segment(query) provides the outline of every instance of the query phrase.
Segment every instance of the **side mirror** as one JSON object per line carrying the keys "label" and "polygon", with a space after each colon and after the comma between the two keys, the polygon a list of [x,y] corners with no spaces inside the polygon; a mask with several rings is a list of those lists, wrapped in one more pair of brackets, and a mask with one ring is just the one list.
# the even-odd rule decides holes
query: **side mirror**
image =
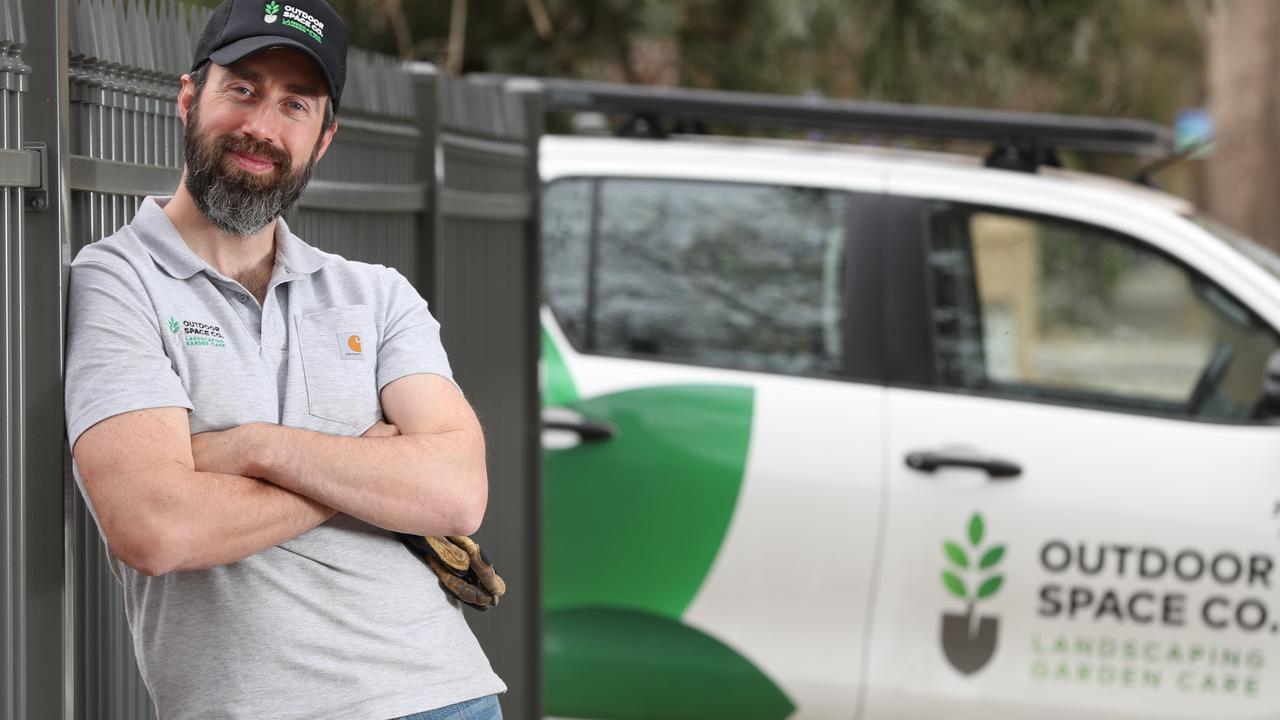
{"label": "side mirror", "polygon": [[1268,360],[1259,403],[1260,415],[1265,418],[1280,419],[1280,349],[1272,353]]}

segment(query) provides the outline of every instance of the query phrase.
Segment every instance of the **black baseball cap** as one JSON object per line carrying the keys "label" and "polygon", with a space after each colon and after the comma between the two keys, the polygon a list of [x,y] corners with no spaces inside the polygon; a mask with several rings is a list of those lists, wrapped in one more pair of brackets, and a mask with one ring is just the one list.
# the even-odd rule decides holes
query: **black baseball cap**
{"label": "black baseball cap", "polygon": [[324,0],[223,0],[206,25],[197,43],[192,66],[192,72],[209,60],[225,67],[261,50],[283,47],[294,48],[306,53],[315,60],[327,81],[333,106],[337,108],[345,81],[347,46],[346,27],[340,16]]}

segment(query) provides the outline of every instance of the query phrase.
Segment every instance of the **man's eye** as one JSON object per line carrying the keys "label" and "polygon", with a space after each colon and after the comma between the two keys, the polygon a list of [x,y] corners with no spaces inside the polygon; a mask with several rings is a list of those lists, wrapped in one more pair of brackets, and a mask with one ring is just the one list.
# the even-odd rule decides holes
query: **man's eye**
{"label": "man's eye", "polygon": [[231,91],[246,97],[252,94],[250,89],[246,87],[242,86],[232,87]]}

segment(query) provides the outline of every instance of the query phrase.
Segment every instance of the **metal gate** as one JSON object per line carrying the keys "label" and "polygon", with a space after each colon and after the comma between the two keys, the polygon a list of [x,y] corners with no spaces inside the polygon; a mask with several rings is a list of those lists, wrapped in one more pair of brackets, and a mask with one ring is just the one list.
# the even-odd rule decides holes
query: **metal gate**
{"label": "metal gate", "polygon": [[471,619],[471,626],[510,689],[503,708],[513,717],[540,717],[541,678],[540,531],[541,512],[539,399],[536,361],[513,366],[509,357],[539,357],[538,299],[540,292],[538,142],[543,130],[542,88],[527,81],[496,82],[474,81],[443,81],[440,136],[444,168],[443,186],[439,193],[439,243],[434,283],[445,344],[450,349],[454,370],[485,427],[489,452],[490,503],[479,537],[512,588],[499,609]]}
{"label": "metal gate", "polygon": [[[121,588],[111,574],[98,532],[70,478],[62,405],[63,301],[67,265],[77,250],[129,222],[146,195],[168,195],[180,180],[183,132],[176,105],[177,90],[209,11],[164,0],[0,0],[0,299],[4,363],[0,381],[4,466],[0,490],[0,718],[147,718],[156,715],[135,664]],[[444,115],[459,136],[470,132],[524,150],[518,162],[494,169],[483,154],[458,158],[446,147],[447,181],[516,182],[527,201],[517,215],[505,204],[486,204],[483,193],[472,196],[462,224],[440,219],[437,208],[461,207],[455,195],[436,201],[438,78],[430,65],[415,65],[352,48],[338,136],[289,220],[291,228],[313,245],[349,258],[396,267],[424,293],[443,322],[453,364],[486,427],[490,450],[491,507],[483,537],[514,587],[506,602],[476,626],[477,635],[512,691],[502,701],[509,718],[537,716],[538,634],[537,551],[536,526],[536,164],[537,123],[496,121],[484,115],[537,100],[493,85],[466,97],[489,99]],[[502,290],[496,299],[475,294],[487,283]]]}

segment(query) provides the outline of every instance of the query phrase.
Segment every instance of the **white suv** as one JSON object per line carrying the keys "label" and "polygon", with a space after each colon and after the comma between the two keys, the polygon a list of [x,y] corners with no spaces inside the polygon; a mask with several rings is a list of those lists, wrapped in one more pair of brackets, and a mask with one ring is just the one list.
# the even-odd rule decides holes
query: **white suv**
{"label": "white suv", "polygon": [[1181,200],[1134,183],[1042,167],[996,169],[970,157],[845,145],[684,136],[661,139],[549,136],[541,144],[545,310],[543,314],[545,702],[548,716],[593,718],[1255,718],[1280,716],[1280,428],[1271,425],[1262,380],[1280,341],[1280,263],[1270,253],[1207,222]]}

